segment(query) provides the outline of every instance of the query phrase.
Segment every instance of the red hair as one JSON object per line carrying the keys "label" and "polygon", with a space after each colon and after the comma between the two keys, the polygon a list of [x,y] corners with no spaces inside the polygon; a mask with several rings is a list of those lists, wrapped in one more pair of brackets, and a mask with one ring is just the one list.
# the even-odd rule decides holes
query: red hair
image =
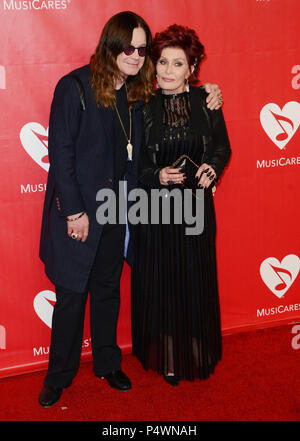
{"label": "red hair", "polygon": [[194,30],[184,26],[174,24],[170,26],[162,32],[156,33],[152,43],[150,55],[155,67],[160,57],[163,49],[169,47],[174,47],[182,49],[185,53],[189,66],[194,66],[194,71],[189,78],[189,84],[192,85],[198,82],[197,78],[199,70],[199,65],[205,56],[204,47],[199,40],[198,36]]}

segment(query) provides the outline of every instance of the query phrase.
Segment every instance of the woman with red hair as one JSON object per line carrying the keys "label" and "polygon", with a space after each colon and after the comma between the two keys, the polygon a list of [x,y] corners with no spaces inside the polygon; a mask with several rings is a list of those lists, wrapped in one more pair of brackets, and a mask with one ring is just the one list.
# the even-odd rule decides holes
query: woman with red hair
{"label": "woman with red hair", "polygon": [[[186,235],[186,222],[176,223],[173,217],[167,225],[163,222],[142,224],[136,227],[136,248],[135,264],[132,270],[132,324],[133,352],[141,362],[144,368],[156,370],[170,385],[177,386],[181,379],[193,380],[197,378],[204,379],[210,375],[221,358],[222,347],[215,247],[215,217],[212,188],[222,173],[229,159],[231,152],[222,110],[208,110],[206,106],[207,92],[201,87],[196,87],[200,64],[204,56],[204,48],[194,30],[182,26],[174,25],[155,35],[150,55],[156,68],[157,91],[144,110],[144,138],[140,153],[139,170],[140,185],[150,194],[153,189],[178,189],[183,193],[183,184],[188,186],[184,172],[172,164],[183,155],[187,155],[190,164],[198,164],[193,176],[197,179],[197,184],[204,194],[204,228],[202,234]],[[193,198],[193,210],[197,199]]]}

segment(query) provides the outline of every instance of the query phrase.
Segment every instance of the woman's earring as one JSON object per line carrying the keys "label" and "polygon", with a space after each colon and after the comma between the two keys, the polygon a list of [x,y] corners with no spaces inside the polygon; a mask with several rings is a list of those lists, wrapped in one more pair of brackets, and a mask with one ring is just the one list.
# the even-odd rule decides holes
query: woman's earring
{"label": "woman's earring", "polygon": [[189,92],[189,86],[188,79],[187,77],[185,84],[185,88],[186,92]]}
{"label": "woman's earring", "polygon": [[160,87],[159,82],[158,84],[157,74],[156,77],[156,88],[159,89]]}

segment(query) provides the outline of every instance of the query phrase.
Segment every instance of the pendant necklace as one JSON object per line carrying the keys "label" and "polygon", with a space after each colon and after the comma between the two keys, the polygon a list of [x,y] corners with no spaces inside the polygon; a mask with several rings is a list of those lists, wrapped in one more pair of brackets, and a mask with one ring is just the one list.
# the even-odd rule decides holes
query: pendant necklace
{"label": "pendant necklace", "polygon": [[[119,120],[125,136],[127,140],[127,146],[128,158],[131,162],[132,160],[132,151],[133,147],[131,143],[132,127],[132,119],[131,110],[129,107],[129,116],[130,124],[129,133],[129,137],[127,134],[125,129],[121,118],[116,105],[115,104],[115,109],[117,113]],[[125,82],[126,96],[127,98],[127,87]]]}

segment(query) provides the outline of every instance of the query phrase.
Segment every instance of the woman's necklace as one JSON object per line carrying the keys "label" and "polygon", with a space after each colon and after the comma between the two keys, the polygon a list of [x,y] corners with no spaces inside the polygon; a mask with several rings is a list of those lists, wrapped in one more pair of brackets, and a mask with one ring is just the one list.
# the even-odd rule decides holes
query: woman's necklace
{"label": "woman's necklace", "polygon": [[[125,136],[127,140],[127,146],[128,158],[131,162],[132,160],[132,151],[133,147],[131,143],[132,127],[132,119],[131,110],[129,107],[129,115],[130,125],[129,132],[129,136],[128,136],[124,127],[124,125],[121,118],[116,105],[115,104],[115,109],[117,113],[119,120]],[[127,98],[127,89],[126,84],[125,82],[126,96]]]}

